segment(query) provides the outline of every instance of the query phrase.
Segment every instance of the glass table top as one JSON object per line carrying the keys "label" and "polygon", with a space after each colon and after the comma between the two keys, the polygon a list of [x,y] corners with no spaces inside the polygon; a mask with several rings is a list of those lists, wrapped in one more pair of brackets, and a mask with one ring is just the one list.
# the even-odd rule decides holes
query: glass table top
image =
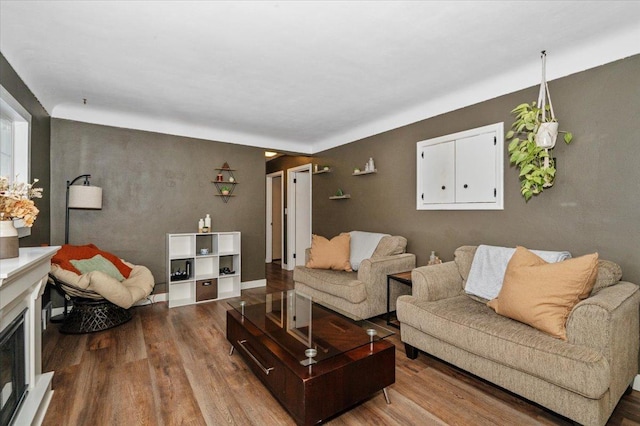
{"label": "glass table top", "polygon": [[229,304],[248,321],[269,337],[304,365],[316,363],[387,337],[394,334],[392,331],[366,320],[355,321],[339,313],[313,302],[311,297],[295,290],[289,290],[261,295],[251,295],[230,301]]}

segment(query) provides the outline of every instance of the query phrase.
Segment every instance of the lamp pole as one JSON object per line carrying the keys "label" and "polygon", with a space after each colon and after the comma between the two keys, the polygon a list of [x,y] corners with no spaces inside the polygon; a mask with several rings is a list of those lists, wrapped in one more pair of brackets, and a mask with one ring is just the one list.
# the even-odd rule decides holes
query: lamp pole
{"label": "lamp pole", "polygon": [[85,186],[90,186],[89,178],[92,176],[89,174],[84,174],[75,178],[71,181],[66,181],[66,199],[65,210],[66,208],[65,217],[65,244],[68,244],[69,240],[69,196],[70,186],[83,177],[85,180],[83,184]]}

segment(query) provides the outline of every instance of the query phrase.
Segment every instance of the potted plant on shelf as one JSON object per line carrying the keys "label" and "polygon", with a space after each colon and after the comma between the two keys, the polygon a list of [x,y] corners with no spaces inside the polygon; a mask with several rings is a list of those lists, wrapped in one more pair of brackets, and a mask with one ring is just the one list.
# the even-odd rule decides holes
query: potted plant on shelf
{"label": "potted plant on shelf", "polygon": [[18,219],[22,220],[22,225],[26,227],[32,227],[40,210],[35,206],[33,198],[42,198],[43,189],[35,186],[39,179],[34,179],[33,183],[10,182],[8,177],[4,176],[0,176],[0,259],[14,258],[19,256],[19,247],[18,232],[14,225],[14,219]]}
{"label": "potted plant on shelf", "polygon": [[226,186],[222,186],[220,189],[222,195],[229,195],[230,191],[230,188]]}
{"label": "potted plant on shelf", "polygon": [[555,144],[558,133],[563,133],[565,143],[569,144],[573,138],[572,132],[558,131],[558,123],[555,117],[545,76],[545,61],[546,53],[542,51],[542,79],[538,101],[519,105],[510,112],[517,117],[506,135],[506,139],[511,139],[508,148],[511,163],[518,167],[520,171],[519,175],[521,186],[521,193],[527,202],[534,195],[540,194],[546,188],[551,187],[554,183],[556,171],[555,162],[552,156],[552,150]]}

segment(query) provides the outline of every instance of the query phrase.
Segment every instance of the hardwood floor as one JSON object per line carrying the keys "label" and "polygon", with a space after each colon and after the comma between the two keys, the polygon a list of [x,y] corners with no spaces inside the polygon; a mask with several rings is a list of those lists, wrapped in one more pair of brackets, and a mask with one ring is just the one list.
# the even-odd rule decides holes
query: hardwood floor
{"label": "hardwood floor", "polygon": [[[45,333],[43,343],[43,371],[55,371],[53,382],[54,394],[43,425],[216,425],[225,424],[248,425],[294,425],[292,419],[247,367],[241,357],[229,354],[230,345],[225,338],[227,302],[223,301],[169,309],[165,302],[132,309],[133,320],[115,329],[87,335],[62,335],[55,324],[50,324]],[[396,345],[396,383],[388,388],[391,404],[386,405],[382,392],[327,423],[333,425],[570,425],[570,421],[423,353],[414,361],[404,355],[404,347],[397,333],[389,339]],[[640,392],[634,391],[622,398],[608,425],[640,425]],[[275,290],[292,287],[291,273],[267,266],[267,284]],[[266,291],[253,288],[242,293],[244,297]]]}

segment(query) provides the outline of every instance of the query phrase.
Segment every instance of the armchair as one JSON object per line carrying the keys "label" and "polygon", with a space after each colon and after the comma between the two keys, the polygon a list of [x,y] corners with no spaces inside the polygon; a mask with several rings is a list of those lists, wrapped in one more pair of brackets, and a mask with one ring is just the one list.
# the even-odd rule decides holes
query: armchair
{"label": "armchair", "polygon": [[[416,261],[414,254],[405,252],[407,242],[406,238],[399,236],[384,236],[379,242],[371,257],[363,260],[360,264],[358,270],[351,272],[308,268],[304,266],[297,266],[294,270],[293,278],[296,290],[303,292],[311,296],[314,301],[354,319],[366,319],[386,313],[386,295],[387,275],[414,269]],[[390,295],[391,309],[395,309],[395,302],[399,295],[410,293],[410,288],[394,282]],[[307,259],[309,253],[307,248]]]}
{"label": "armchair", "polygon": [[[123,324],[131,319],[131,315],[128,309],[137,302],[145,298],[152,292],[155,282],[150,270],[144,266],[132,264],[100,250],[95,245],[79,246],[64,245],[53,258],[49,281],[66,299],[72,301],[73,307],[70,313],[65,316],[60,328],[60,332],[68,334],[80,334],[105,330]],[[122,281],[106,272],[97,269],[88,271],[84,268],[80,271],[76,269],[71,262],[78,260],[94,259],[96,255],[104,256],[114,263],[118,271],[122,273]]]}

